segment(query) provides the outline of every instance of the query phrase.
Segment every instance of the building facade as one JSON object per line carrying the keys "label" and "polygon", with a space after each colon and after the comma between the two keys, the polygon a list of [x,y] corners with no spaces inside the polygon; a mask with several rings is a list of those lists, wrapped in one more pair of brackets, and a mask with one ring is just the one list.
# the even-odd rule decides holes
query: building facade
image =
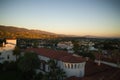
{"label": "building facade", "polygon": [[57,66],[64,70],[67,76],[67,77],[74,76],[79,77],[83,77],[85,73],[85,65],[86,61],[83,57],[71,54],[65,51],[59,51],[50,49],[42,48],[29,48],[25,50],[27,51],[31,51],[37,53],[41,63],[40,70],[39,68],[38,72],[40,71],[44,73],[45,72],[49,72],[49,68],[48,63],[47,65],[48,60],[53,59],[57,64]]}
{"label": "building facade", "polygon": [[16,61],[16,57],[13,55],[13,51],[16,45],[16,39],[6,39],[6,43],[7,44],[3,43],[4,46],[0,47],[0,63],[3,63],[5,61],[10,61],[8,62],[12,61]]}

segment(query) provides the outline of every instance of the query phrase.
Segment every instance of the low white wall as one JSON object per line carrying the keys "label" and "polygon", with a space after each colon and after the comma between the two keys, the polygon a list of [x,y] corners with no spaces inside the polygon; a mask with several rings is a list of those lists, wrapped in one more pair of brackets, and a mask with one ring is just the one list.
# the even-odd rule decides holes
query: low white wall
{"label": "low white wall", "polygon": [[67,77],[74,76],[79,77],[83,77],[84,75],[84,73],[85,69],[84,71],[85,67],[85,62],[79,63],[67,63],[63,62],[63,68],[66,73]]}
{"label": "low white wall", "polygon": [[[120,65],[117,65],[117,64],[104,61],[100,61],[100,64],[101,63],[114,67],[116,67],[120,68]],[[96,63],[98,63],[99,61],[100,60],[95,60]]]}

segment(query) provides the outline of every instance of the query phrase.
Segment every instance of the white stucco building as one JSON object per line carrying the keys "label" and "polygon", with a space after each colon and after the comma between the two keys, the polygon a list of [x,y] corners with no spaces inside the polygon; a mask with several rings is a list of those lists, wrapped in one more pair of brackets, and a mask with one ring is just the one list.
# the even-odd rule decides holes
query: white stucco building
{"label": "white stucco building", "polygon": [[6,39],[6,44],[2,43],[5,45],[2,47],[0,47],[0,54],[1,52],[0,57],[0,63],[3,63],[5,61],[10,61],[8,62],[12,61],[16,61],[16,57],[13,55],[13,51],[16,45],[16,39]]}
{"label": "white stucco building", "polygon": [[[57,66],[64,70],[66,73],[67,77],[74,76],[79,77],[83,77],[85,73],[85,66],[86,60],[80,56],[79,56],[72,54],[71,54],[66,51],[55,50],[44,48],[29,48],[27,49],[23,52],[28,51],[33,51],[38,54],[38,56],[40,60],[41,65],[40,68],[36,71],[40,71],[44,73],[45,72],[49,72],[49,67],[47,63],[47,61],[51,59],[55,60],[56,63],[57,61]],[[16,39],[7,39],[6,41],[7,45],[6,43],[5,46],[0,48],[0,63],[3,63],[5,61],[16,61],[16,57],[13,55],[13,51],[16,45]]]}
{"label": "white stucco building", "polygon": [[69,42],[60,42],[57,44],[57,48],[64,49],[65,49],[69,52],[67,53],[74,53],[73,46],[74,48],[74,46],[71,41],[67,41]]}
{"label": "white stucco building", "polygon": [[50,49],[42,48],[30,48],[25,50],[26,51],[33,51],[37,53],[39,58],[40,58],[41,64],[39,71],[44,72],[42,73],[50,71],[49,70],[48,64],[46,62],[51,59],[55,60],[56,63],[57,61],[57,66],[64,70],[66,73],[67,77],[74,76],[79,77],[83,77],[85,73],[85,66],[86,60],[80,56],[77,56],[69,53],[65,51],[59,51]]}
{"label": "white stucco building", "polygon": [[98,49],[94,48],[96,47],[90,46],[89,45],[89,50],[92,51],[98,51]]}
{"label": "white stucco building", "polygon": [[71,41],[67,41],[69,42],[59,42],[57,45],[58,48],[65,49],[72,49],[74,47]]}

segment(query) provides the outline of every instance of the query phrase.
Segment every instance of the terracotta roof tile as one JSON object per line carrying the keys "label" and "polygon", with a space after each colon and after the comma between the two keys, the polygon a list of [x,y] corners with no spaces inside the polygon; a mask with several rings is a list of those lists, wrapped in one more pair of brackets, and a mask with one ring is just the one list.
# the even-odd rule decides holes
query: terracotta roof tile
{"label": "terracotta roof tile", "polygon": [[60,59],[64,62],[76,63],[83,62],[86,60],[81,57],[78,57],[71,55],[68,56],[65,56]]}
{"label": "terracotta roof tile", "polygon": [[86,60],[84,58],[80,57],[73,56],[73,55],[65,51],[54,50],[45,48],[29,48],[25,50],[28,51],[33,51],[37,53],[39,55],[47,57],[54,59],[60,60],[64,62],[77,63],[83,62]]}
{"label": "terracotta roof tile", "polygon": [[85,72],[85,76],[83,78],[77,77],[74,76],[73,78],[73,76],[65,79],[66,80],[120,80],[120,68],[116,68],[112,67],[102,64],[99,66],[95,63],[91,61],[89,61],[86,63]]}
{"label": "terracotta roof tile", "polygon": [[81,80],[101,80],[99,79],[104,80],[119,80],[120,78],[120,69],[119,68],[115,68],[104,64],[99,65],[101,66],[96,65],[98,64],[92,61],[88,61],[87,63],[86,61],[85,72],[85,77]]}

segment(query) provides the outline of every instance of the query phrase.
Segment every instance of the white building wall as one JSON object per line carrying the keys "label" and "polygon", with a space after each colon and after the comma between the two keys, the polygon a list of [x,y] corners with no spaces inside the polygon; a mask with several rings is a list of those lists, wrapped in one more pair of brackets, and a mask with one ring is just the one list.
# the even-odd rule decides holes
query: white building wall
{"label": "white building wall", "polygon": [[[17,56],[13,55],[13,51],[11,50],[6,51],[0,52],[2,54],[0,56],[1,60],[0,58],[0,63],[3,63],[5,61],[10,61],[8,62],[12,61],[16,61],[16,57]],[[8,57],[9,57],[9,58],[8,59]]]}
{"label": "white building wall", "polygon": [[[85,63],[87,62],[77,63],[68,63],[57,60],[54,60],[57,62],[57,66],[64,70],[67,76],[67,77],[74,76],[79,77],[83,77],[85,73],[84,70],[85,72],[84,68],[85,70]],[[43,60],[47,62],[49,59],[50,61],[50,58],[39,55],[39,57],[42,61]],[[48,65],[45,66],[46,68],[47,73],[49,70],[48,69]],[[74,67],[71,66],[72,64],[73,66]],[[69,68],[68,66],[69,64]],[[75,67],[75,65],[76,65],[76,66]]]}
{"label": "white building wall", "polygon": [[11,43],[15,45],[16,45],[16,39],[6,39],[6,43]]}
{"label": "white building wall", "polygon": [[[64,63],[63,61],[63,68],[66,73],[67,77],[74,76],[79,77],[83,77],[85,72],[84,73],[85,69],[84,71],[85,66],[85,62],[79,63]],[[73,65],[73,66],[72,67],[72,65]],[[76,66],[75,67],[75,65],[76,65]]]}
{"label": "white building wall", "polygon": [[[38,56],[40,60],[45,60],[43,61],[48,62],[49,59],[50,61],[50,58],[44,56],[38,55]],[[49,72],[48,65],[46,63],[45,67],[45,71],[48,72]],[[43,72],[44,74],[44,72],[40,70],[40,72]],[[42,67],[42,66],[43,65],[39,66]]]}
{"label": "white building wall", "polygon": [[[10,39],[12,40],[8,39],[6,40],[7,44],[5,44],[5,46],[0,48],[0,54],[1,52],[0,59],[0,63],[3,63],[5,61],[16,61],[16,57],[17,56],[13,55],[13,51],[16,45],[16,39],[12,39],[14,40]],[[8,59],[8,57],[9,57],[9,58]]]}
{"label": "white building wall", "polygon": [[40,55],[38,56],[40,60],[43,60],[47,62],[49,59],[50,61],[50,58],[43,56]]}
{"label": "white building wall", "polygon": [[61,44],[61,42],[57,44],[58,49],[59,48],[66,49],[72,49],[73,47],[73,45],[71,41],[67,42],[62,42]]}

